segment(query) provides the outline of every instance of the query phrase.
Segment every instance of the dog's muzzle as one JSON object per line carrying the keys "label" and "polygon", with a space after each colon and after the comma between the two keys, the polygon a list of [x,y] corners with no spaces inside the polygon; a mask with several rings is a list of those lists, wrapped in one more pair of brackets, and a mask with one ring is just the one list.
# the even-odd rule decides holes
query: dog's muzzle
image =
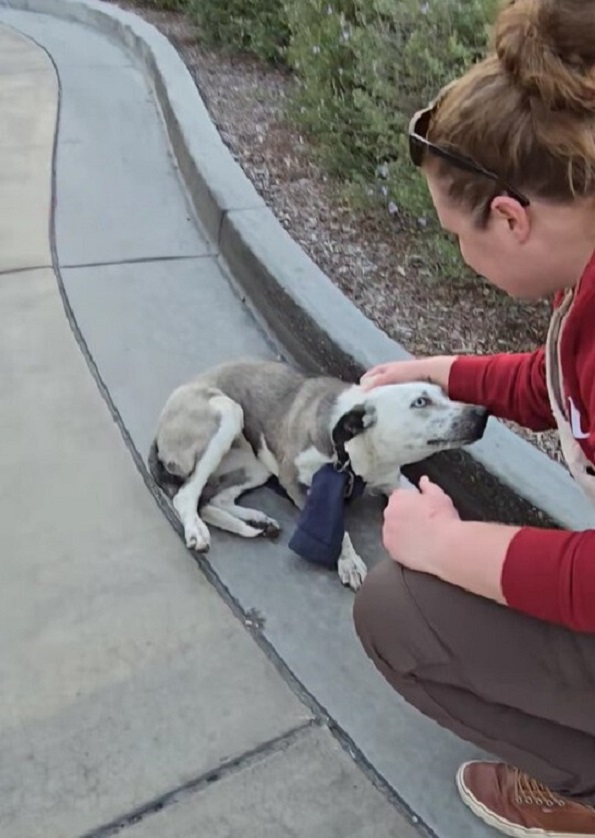
{"label": "dog's muzzle", "polygon": [[440,438],[436,438],[428,440],[428,444],[432,446],[437,446],[456,447],[470,444],[477,441],[483,437],[489,417],[489,411],[485,408],[480,406],[472,405],[465,408],[460,417],[453,425],[448,437]]}

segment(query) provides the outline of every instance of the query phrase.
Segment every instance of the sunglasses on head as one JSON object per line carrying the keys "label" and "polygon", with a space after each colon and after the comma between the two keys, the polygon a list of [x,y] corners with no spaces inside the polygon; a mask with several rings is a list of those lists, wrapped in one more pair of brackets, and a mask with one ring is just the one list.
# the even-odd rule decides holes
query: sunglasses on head
{"label": "sunglasses on head", "polygon": [[408,134],[409,142],[409,151],[412,162],[417,168],[422,165],[425,153],[428,152],[434,156],[446,161],[459,169],[486,177],[498,184],[503,192],[519,202],[521,206],[526,207],[530,205],[530,200],[524,195],[513,188],[500,177],[469,158],[442,147],[434,144],[427,139],[427,135],[432,115],[443,96],[443,93],[427,107],[415,113],[410,122]]}

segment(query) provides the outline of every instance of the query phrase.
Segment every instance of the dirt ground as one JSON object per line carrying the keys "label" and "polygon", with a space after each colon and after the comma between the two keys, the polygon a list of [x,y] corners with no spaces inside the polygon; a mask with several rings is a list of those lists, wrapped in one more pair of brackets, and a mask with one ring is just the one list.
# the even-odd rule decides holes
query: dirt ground
{"label": "dirt ground", "polygon": [[[465,353],[487,353],[531,350],[544,341],[549,314],[549,303],[517,304],[477,279],[448,282],[431,274],[424,259],[423,242],[407,233],[386,209],[352,210],[342,193],[317,165],[313,147],[284,116],[293,81],[290,75],[244,55],[231,56],[199,46],[193,26],[182,14],[146,9],[141,2],[116,2],[121,7],[133,10],[155,25],[175,46],[189,69],[226,145],[285,228],[324,272],[375,323],[414,354]],[[512,428],[554,459],[561,460],[556,433],[536,434]]]}

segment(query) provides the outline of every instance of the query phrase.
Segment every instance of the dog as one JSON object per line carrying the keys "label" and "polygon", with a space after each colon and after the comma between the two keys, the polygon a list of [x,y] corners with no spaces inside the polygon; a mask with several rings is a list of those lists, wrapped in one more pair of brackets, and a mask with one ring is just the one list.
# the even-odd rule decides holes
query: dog
{"label": "dog", "polygon": [[[482,438],[488,418],[486,409],[449,400],[438,386],[423,382],[384,386],[365,392],[360,386],[329,377],[306,375],[286,363],[255,360],[237,360],[220,365],[176,389],[165,403],[148,457],[149,469],[157,485],[170,497],[183,527],[187,547],[197,551],[207,551],[210,543],[208,524],[246,538],[278,536],[280,525],[263,512],[236,504],[241,495],[264,484],[274,475],[292,502],[302,510],[315,474],[329,462],[362,479],[370,492],[390,495],[399,485],[401,468],[439,451],[461,447]],[[337,566],[340,581],[357,591],[366,576],[366,565],[355,551],[348,533],[344,534]]]}

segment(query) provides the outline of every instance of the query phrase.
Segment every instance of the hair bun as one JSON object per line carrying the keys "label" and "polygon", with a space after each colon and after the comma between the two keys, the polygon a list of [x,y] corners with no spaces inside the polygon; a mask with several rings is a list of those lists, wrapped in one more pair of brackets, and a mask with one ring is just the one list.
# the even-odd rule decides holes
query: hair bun
{"label": "hair bun", "polygon": [[495,49],[501,64],[515,81],[528,95],[539,98],[545,107],[552,110],[564,110],[584,115],[591,114],[595,116],[595,0],[513,0],[510,4],[500,12],[494,29]]}

